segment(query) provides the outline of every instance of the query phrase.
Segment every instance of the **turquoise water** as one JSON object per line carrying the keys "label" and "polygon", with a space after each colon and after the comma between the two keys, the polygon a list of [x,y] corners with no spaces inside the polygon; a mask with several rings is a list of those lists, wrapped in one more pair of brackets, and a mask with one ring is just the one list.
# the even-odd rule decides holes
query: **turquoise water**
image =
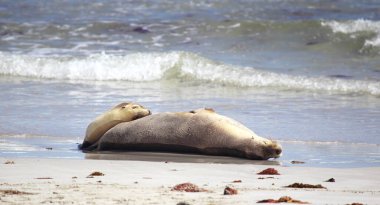
{"label": "turquoise water", "polygon": [[0,155],[6,157],[22,157],[87,158],[75,148],[82,140],[86,127],[96,116],[122,101],[134,101],[147,107],[155,113],[170,111],[185,111],[203,107],[211,107],[220,113],[240,121],[259,135],[280,141],[284,148],[283,156],[273,162],[289,165],[292,160],[306,161],[306,164],[297,166],[350,167],[380,166],[380,28],[379,3],[375,1],[272,1],[115,1],[26,1],[1,1],[0,9]]}

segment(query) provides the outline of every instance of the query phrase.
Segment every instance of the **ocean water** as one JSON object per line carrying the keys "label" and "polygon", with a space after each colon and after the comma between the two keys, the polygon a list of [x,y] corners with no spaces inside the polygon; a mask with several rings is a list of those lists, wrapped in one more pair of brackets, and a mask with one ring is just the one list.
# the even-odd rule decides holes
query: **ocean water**
{"label": "ocean water", "polygon": [[[120,102],[133,101],[148,107],[154,113],[170,111],[186,111],[203,107],[210,107],[222,114],[238,120],[261,136],[279,141],[283,146],[283,156],[270,162],[290,166],[355,167],[380,166],[380,1],[374,1],[261,0],[217,1],[204,0],[196,1],[124,1],[120,0],[96,1],[35,1],[15,1],[5,0],[0,3],[0,157],[74,158],[78,159],[95,158],[77,150],[77,144],[82,142],[87,125],[97,116]],[[189,156],[187,161],[220,161],[202,156]],[[130,159],[139,155],[126,153],[123,159]],[[307,162],[300,165],[291,165],[292,160]],[[234,163],[237,159],[227,159],[222,162]]]}

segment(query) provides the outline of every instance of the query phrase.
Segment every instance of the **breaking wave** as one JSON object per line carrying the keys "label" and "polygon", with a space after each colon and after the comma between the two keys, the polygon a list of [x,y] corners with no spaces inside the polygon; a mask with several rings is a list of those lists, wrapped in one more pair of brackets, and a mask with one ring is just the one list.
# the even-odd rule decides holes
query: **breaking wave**
{"label": "breaking wave", "polygon": [[364,45],[365,46],[367,46],[380,47],[380,21],[375,21],[360,19],[358,20],[354,20],[342,22],[334,21],[330,21],[322,22],[322,26],[326,26],[331,28],[334,33],[338,33],[349,34],[353,38],[357,38],[361,36],[360,34],[370,34],[373,36],[370,38],[365,40]]}
{"label": "breaking wave", "polygon": [[137,53],[125,55],[98,54],[85,57],[38,57],[23,55],[13,55],[4,53],[0,53],[0,75],[17,76],[36,78],[67,80],[104,81],[128,81],[141,82],[156,81],[170,79],[197,80],[229,86],[248,87],[270,87],[288,90],[306,90],[327,92],[350,93],[363,93],[378,96],[380,96],[380,82],[376,81],[357,80],[322,77],[317,77],[295,76],[260,70],[250,67],[243,67],[219,63],[205,58],[189,52],[169,52],[165,53]]}

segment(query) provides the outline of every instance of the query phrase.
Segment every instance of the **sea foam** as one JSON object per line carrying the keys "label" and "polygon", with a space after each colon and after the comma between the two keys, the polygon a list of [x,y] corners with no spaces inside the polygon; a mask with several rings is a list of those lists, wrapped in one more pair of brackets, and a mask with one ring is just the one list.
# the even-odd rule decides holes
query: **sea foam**
{"label": "sea foam", "polygon": [[125,55],[99,54],[83,57],[36,57],[24,55],[15,55],[4,53],[0,53],[0,75],[17,76],[36,78],[56,79],[65,80],[104,81],[130,81],[139,82],[156,81],[170,79],[196,80],[228,86],[247,87],[265,87],[278,88],[284,90],[304,90],[328,92],[349,93],[357,94],[362,93],[378,96],[380,96],[380,82],[376,81],[364,80],[340,79],[325,77],[316,77],[296,76],[265,71],[249,67],[243,67],[219,63],[189,52],[167,52],[165,53],[137,53]]}
{"label": "sea foam", "polygon": [[322,26],[327,26],[332,29],[333,33],[338,33],[351,34],[351,37],[355,38],[357,33],[360,32],[369,32],[374,33],[375,37],[366,40],[364,45],[367,46],[371,46],[380,47],[380,21],[375,21],[360,19],[356,20],[353,20],[341,22],[335,21],[328,21],[322,22]]}

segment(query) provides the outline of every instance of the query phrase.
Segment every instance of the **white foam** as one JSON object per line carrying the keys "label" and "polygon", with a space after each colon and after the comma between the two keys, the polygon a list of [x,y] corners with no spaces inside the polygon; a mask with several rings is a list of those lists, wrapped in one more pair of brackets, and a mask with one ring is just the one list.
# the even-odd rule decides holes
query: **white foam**
{"label": "white foam", "polygon": [[42,57],[34,57],[19,55],[14,55],[0,54],[0,74],[40,78],[64,79],[77,80],[118,80],[141,81],[149,81],[161,79],[165,71],[173,66],[176,62],[175,58],[179,55],[174,53],[165,55],[153,54],[146,54],[140,53],[123,56],[108,55],[103,53],[103,54],[92,55],[88,57],[82,58]]}
{"label": "white foam", "polygon": [[352,33],[362,31],[367,31],[380,32],[380,21],[373,21],[361,19],[357,20],[355,20],[343,22],[332,21],[322,22],[322,25],[327,26],[328,26],[334,31],[332,32]]}
{"label": "white foam", "polygon": [[350,36],[354,38],[356,37],[356,33],[361,32],[371,32],[375,33],[376,36],[374,38],[366,40],[365,42],[365,46],[380,46],[380,21],[373,21],[361,19],[357,19],[359,20],[344,21],[346,22],[331,21],[321,22],[322,26],[327,26],[331,28],[334,33],[338,33],[353,34]]}
{"label": "white foam", "polygon": [[162,80],[169,78],[181,78],[188,80],[199,80],[231,86],[254,87],[271,87],[290,90],[309,90],[327,92],[356,93],[365,93],[373,95],[380,96],[380,82],[376,81],[366,81],[330,78],[324,77],[314,78],[302,76],[295,76],[264,71],[249,67],[242,67],[218,63],[194,54],[186,52],[170,52],[166,53],[138,53],[120,56],[103,53],[86,57],[37,57],[22,55],[12,55],[4,53],[0,53],[0,74],[5,75],[44,78],[76,80],[105,81],[134,81],[138,82]]}
{"label": "white foam", "polygon": [[302,76],[293,76],[285,74],[281,74],[259,70],[249,67],[241,68],[243,67],[233,67],[229,65],[212,63],[208,60],[199,58],[195,61],[191,60],[191,58],[183,58],[182,72],[196,77],[196,78],[220,83],[240,86],[259,87],[274,87],[292,90],[294,89],[299,90],[309,90],[333,92],[356,93],[369,93],[375,95],[380,95],[380,82],[372,81],[347,80],[341,79],[326,78],[324,77],[314,78]]}
{"label": "white foam", "polygon": [[375,38],[370,40],[366,40],[365,42],[365,46],[375,46],[380,47],[380,34]]}

